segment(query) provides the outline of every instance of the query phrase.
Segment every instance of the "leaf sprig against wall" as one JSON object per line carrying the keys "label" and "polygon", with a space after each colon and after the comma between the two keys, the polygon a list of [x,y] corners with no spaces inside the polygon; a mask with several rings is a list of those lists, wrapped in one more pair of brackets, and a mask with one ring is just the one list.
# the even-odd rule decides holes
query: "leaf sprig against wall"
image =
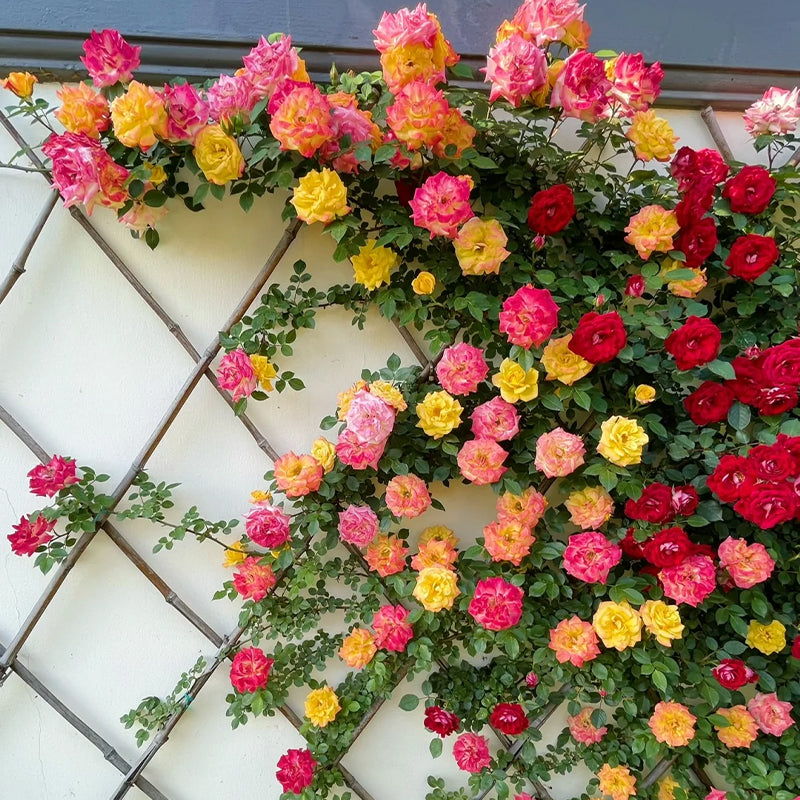
{"label": "leaf sprig against wall", "polygon": [[[218,382],[233,398],[236,413],[284,388],[303,389],[302,378],[285,368],[298,338],[328,306],[347,309],[360,330],[373,309],[398,326],[421,358],[417,366],[393,357],[341,393],[316,442],[277,458],[243,520],[210,520],[196,507],[175,511],[170,484],[139,474],[123,508],[100,490],[107,477],[59,456],[31,472],[31,490],[52,504],[21,519],[8,539],[45,572],[66,559],[78,536],[109,516],[147,520],[165,530],[155,549],[176,549],[187,536],[219,547],[232,574],[215,596],[241,604],[238,645],[217,655],[231,659],[229,713],[234,728],[285,706],[291,687],[308,686],[301,730],[309,747],[287,752],[276,765],[286,796],[343,797],[342,756],[404,678],[422,677],[422,693],[404,693],[399,707],[410,712],[423,703],[432,759],[452,757],[469,776],[467,790],[429,779],[431,800],[494,796],[522,799],[582,761],[595,773],[581,798],[795,800],[800,791],[798,585],[800,497],[797,169],[788,154],[797,143],[798,92],[772,88],[745,113],[745,125],[768,166],[744,166],[712,149],[679,148],[669,124],[652,110],[664,73],[637,54],[591,53],[582,8],[570,0],[528,0],[500,26],[485,69],[490,95],[457,84],[471,78],[424,5],[382,16],[375,31],[381,72],[332,74],[330,84],[313,85],[289,36],[262,38],[236,74],[199,86],[177,81],[159,90],[134,80],[140,52],[114,31],[94,32],[84,47],[90,83],[62,87],[57,109],[35,95],[35,77],[16,72],[2,83],[19,98],[9,113],[31,117],[49,133],[40,148],[67,206],[108,207],[152,248],[158,244],[157,224],[175,203],[200,213],[210,200],[234,195],[245,212],[266,192],[287,191],[285,214],[329,233],[343,276],[333,286],[314,287],[314,269],[299,261],[286,287],[272,285],[255,308],[223,334]],[[478,532],[412,522],[432,508],[446,511],[447,488],[460,483],[494,489],[497,518]],[[150,697],[122,718],[141,744],[165,725],[209,667],[201,658],[166,699]],[[543,746],[540,725],[564,702],[570,720],[554,746]],[[336,687],[326,683],[326,668],[341,660],[351,669]]]}

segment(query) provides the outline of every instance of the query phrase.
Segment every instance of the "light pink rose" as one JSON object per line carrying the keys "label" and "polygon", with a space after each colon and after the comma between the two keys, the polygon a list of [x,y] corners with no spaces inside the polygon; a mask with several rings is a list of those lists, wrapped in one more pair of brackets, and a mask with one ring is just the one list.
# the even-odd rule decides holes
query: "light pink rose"
{"label": "light pink rose", "polygon": [[747,709],[756,721],[760,730],[765,733],[780,736],[794,724],[791,714],[792,710],[792,704],[778,699],[777,694],[773,692],[768,694],[757,693],[747,704]]}
{"label": "light pink rose", "polygon": [[559,307],[553,300],[550,292],[546,289],[536,289],[530,284],[522,287],[504,301],[502,310],[499,315],[499,331],[507,334],[509,342],[527,349],[534,345],[538,347],[549,338],[557,326]]}
{"label": "light pink rose", "polygon": [[597,122],[607,108],[612,85],[606,76],[604,62],[595,55],[584,50],[579,50],[569,56],[554,85],[551,96],[551,108],[561,107],[567,117],[575,117],[590,122]]}
{"label": "light pink rose", "polygon": [[259,384],[249,356],[243,349],[239,348],[223,356],[217,371],[217,377],[220,387],[232,393],[232,398],[235,402],[244,397],[249,397]]}
{"label": "light pink rose", "polygon": [[272,505],[268,502],[260,502],[255,505],[245,518],[245,527],[248,537],[257,545],[270,549],[275,549],[286,543],[291,536],[290,527],[290,517],[284,513],[282,509]]}
{"label": "light pink rose", "polygon": [[759,543],[748,544],[745,539],[736,539],[729,537],[720,544],[718,551],[720,566],[726,569],[734,583],[739,588],[748,589],[767,580],[772,573],[776,563],[767,552],[764,546]]}
{"label": "light pink rose", "polygon": [[148,229],[155,229],[160,221],[167,215],[168,209],[164,206],[158,207],[148,206],[144,202],[134,201],[130,209],[119,218],[119,222],[128,228],[139,233],[141,235],[145,234]]}
{"label": "light pink rose", "polygon": [[366,444],[377,444],[385,441],[391,433],[395,422],[396,410],[378,396],[364,389],[360,389],[353,397],[346,415],[347,430],[351,432],[355,439]]}
{"label": "light pink rose", "polygon": [[660,580],[663,586],[664,594],[678,603],[684,603],[697,608],[714,590],[716,586],[716,570],[713,560],[705,555],[688,556],[679,565],[662,568],[658,574]]}
{"label": "light pink rose", "polygon": [[438,172],[426,180],[415,192],[410,204],[414,224],[429,231],[432,240],[437,234],[452,239],[456,237],[460,225],[475,216],[470,203],[470,193],[474,184],[471,177],[464,175],[455,177],[443,172]]}
{"label": "light pink rose", "polygon": [[187,83],[173,86],[165,85],[162,97],[168,115],[167,132],[167,138],[174,142],[193,142],[197,133],[209,123],[210,111],[208,104],[193,85]]}
{"label": "light pink rose", "polygon": [[477,485],[484,485],[497,482],[507,470],[503,463],[508,454],[495,440],[487,438],[477,438],[465,442],[458,453],[457,462],[463,477],[467,480]]}
{"label": "light pink rose", "polygon": [[370,507],[365,505],[360,506],[352,504],[339,513],[339,521],[338,528],[340,537],[342,541],[364,548],[373,541],[379,530],[379,521],[377,515]]}
{"label": "light pink rose", "polygon": [[727,800],[727,792],[717,789],[712,789],[706,796],[704,800]]}
{"label": "light pink rose", "polygon": [[425,512],[431,504],[431,498],[424,480],[412,474],[393,477],[387,485],[385,496],[386,505],[395,517],[415,518]]}
{"label": "light pink rose", "polygon": [[564,504],[570,514],[570,521],[575,525],[585,530],[599,528],[612,516],[614,509],[614,502],[606,490],[601,487],[587,487],[581,490],[574,491],[569,495]]}
{"label": "light pink rose", "polygon": [[93,80],[95,86],[100,87],[110,86],[118,82],[128,83],[133,77],[133,73],[140,65],[140,57],[141,47],[129,45],[117,30],[105,29],[99,32],[93,30],[89,38],[84,42],[83,47],[85,55],[81,59]]}
{"label": "light pink rose", "polygon": [[534,466],[549,478],[568,476],[584,463],[585,447],[580,437],[559,427],[550,432],[543,434],[537,439]]}
{"label": "light pink rose", "polygon": [[610,570],[620,562],[622,555],[622,551],[619,546],[609,541],[602,533],[595,531],[589,531],[570,536],[568,544],[563,556],[564,567],[567,573],[572,576],[588,583],[606,583]]}
{"label": "light pink rose", "polygon": [[245,74],[256,95],[260,99],[271,97],[280,84],[296,75],[300,67],[300,59],[296,49],[292,45],[291,36],[282,35],[277,40],[271,43],[262,36],[257,44],[243,60]]}
{"label": "light pink rose", "polygon": [[490,400],[477,406],[470,417],[472,421],[472,432],[477,439],[488,438],[497,442],[509,440],[519,433],[519,426],[520,416],[513,404],[507,402],[500,397],[495,397]]}
{"label": "light pink rose", "polygon": [[489,369],[483,354],[483,349],[462,342],[445,349],[436,367],[437,378],[444,389],[452,395],[457,396],[462,396],[470,394],[476,391],[479,385],[486,377]]}
{"label": "light pink rose", "polygon": [[791,90],[786,90],[771,86],[764,94],[762,98],[750,106],[744,113],[744,126],[748,133],[755,138],[760,135],[769,134],[787,134],[793,132],[800,120],[800,103],[798,99],[799,89],[796,87]]}
{"label": "light pink rose", "polygon": [[460,769],[472,773],[478,773],[491,764],[491,758],[487,739],[481,735],[469,732],[465,732],[459,735],[454,743],[453,754],[456,762]]}
{"label": "light pink rose", "polygon": [[359,440],[355,433],[349,429],[345,429],[340,435],[336,447],[336,455],[342,463],[357,470],[366,469],[367,467],[378,468],[378,463],[385,449],[387,438],[375,443],[365,443]]}
{"label": "light pink rose", "polygon": [[226,125],[230,124],[234,118],[241,117],[245,123],[249,122],[249,114],[258,99],[250,82],[246,75],[223,75],[208,88],[206,95],[212,119]]}
{"label": "light pink rose", "polygon": [[512,106],[517,107],[534,93],[543,88],[548,81],[547,59],[543,50],[534,43],[517,33],[513,34],[490,49],[486,68],[482,69],[486,76],[485,80],[492,84],[489,101],[493,102],[500,97],[505,98]]}

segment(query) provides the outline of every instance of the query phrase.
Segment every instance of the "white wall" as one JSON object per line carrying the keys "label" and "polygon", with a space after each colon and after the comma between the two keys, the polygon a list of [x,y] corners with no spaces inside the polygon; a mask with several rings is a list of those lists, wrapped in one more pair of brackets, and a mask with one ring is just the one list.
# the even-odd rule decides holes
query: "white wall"
{"label": "white wall", "polygon": [[[194,365],[165,327],[59,204],[30,256],[26,271],[0,309],[0,401],[48,452],[67,454],[111,475],[110,487],[120,480]],[[213,654],[214,647],[169,606],[103,533],[96,536],[21,651],[19,660],[130,761],[138,755],[134,738],[117,720],[146,695],[165,695],[200,654]],[[160,228],[162,243],[155,252],[131,238],[110,212],[98,208],[91,220],[202,353],[237,303],[282,232],[282,198],[264,198],[246,216],[235,201],[211,202],[207,211],[195,215],[173,205]],[[278,797],[274,763],[286,747],[299,746],[300,737],[283,717],[261,718],[232,733],[226,716],[227,668],[222,667],[194,703],[144,775],[172,800],[226,800],[245,796]],[[153,478],[182,481],[176,497],[179,508],[199,502],[205,516],[224,519],[242,515],[269,462],[207,381],[200,382],[148,466]],[[122,776],[14,674],[0,690],[0,798],[55,800],[62,798],[107,798]],[[253,419],[278,450],[308,451],[320,418],[333,410],[337,393],[355,380],[364,366],[379,367],[393,351],[410,363],[412,355],[390,323],[373,314],[366,332],[351,329],[346,311],[321,311],[315,331],[301,333],[291,367],[309,387],[250,405]],[[429,771],[460,780],[447,743],[442,759],[430,761],[421,710],[408,715],[393,704],[411,688],[403,684],[343,762],[379,800],[422,799]],[[38,462],[6,426],[0,426],[0,642],[9,643],[47,583],[28,559],[13,556],[4,538],[18,518],[38,506],[27,492],[26,472]],[[160,532],[142,523],[118,525],[134,546],[190,605],[222,634],[234,628],[239,605],[210,598],[227,576],[216,548],[183,542],[173,552],[151,553]],[[0,170],[0,280],[9,268],[50,190],[40,176]],[[295,259],[305,258],[318,286],[349,278],[347,266],[331,262],[331,242],[317,225],[304,229],[273,278],[286,282]],[[473,490],[449,522],[464,539],[479,534],[475,519],[491,519],[491,494]],[[696,112],[668,111],[681,143],[698,148],[714,145]],[[738,159],[755,160],[737,114],[723,114],[718,119]],[[557,780],[552,796],[560,800],[583,790],[585,772]],[[0,160],[7,160],[17,147],[0,131]],[[547,727],[553,738],[563,725],[563,716]],[[145,797],[134,788],[129,798]]]}

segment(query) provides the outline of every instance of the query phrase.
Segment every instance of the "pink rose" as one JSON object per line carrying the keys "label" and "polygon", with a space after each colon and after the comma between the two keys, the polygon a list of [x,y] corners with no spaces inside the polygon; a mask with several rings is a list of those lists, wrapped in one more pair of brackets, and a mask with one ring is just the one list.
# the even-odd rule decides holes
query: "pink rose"
{"label": "pink rose", "polygon": [[351,429],[345,429],[340,435],[336,447],[336,455],[342,463],[357,470],[361,470],[370,467],[377,470],[379,461],[382,456],[386,446],[387,439],[374,443],[363,443]]}
{"label": "pink rose", "polygon": [[564,66],[557,78],[551,94],[551,108],[562,107],[566,117],[576,117],[589,122],[596,122],[607,109],[612,84],[606,76],[605,62],[592,53],[584,50],[580,50],[575,52],[566,59]]}
{"label": "pink rose", "polygon": [[361,389],[353,396],[345,418],[347,424],[347,428],[357,440],[366,444],[376,444],[385,441],[392,432],[395,421],[395,409],[378,396],[369,392],[365,389]]}
{"label": "pink rose", "polygon": [[78,482],[76,475],[76,463],[74,459],[65,459],[55,454],[47,464],[39,465],[30,470],[27,474],[31,493],[38,496],[52,497],[65,488]]}
{"label": "pink rose", "polygon": [[499,577],[480,579],[468,608],[468,612],[480,625],[489,630],[498,631],[512,627],[518,623],[522,615],[523,590]]}
{"label": "pink rose", "polygon": [[401,605],[387,605],[380,608],[373,617],[372,626],[375,632],[374,643],[380,649],[399,652],[405,651],[406,646],[413,637],[413,628],[407,621],[410,612]]}
{"label": "pink rose", "polygon": [[657,61],[648,68],[645,64],[642,54],[628,54],[622,53],[611,62],[613,66],[611,78],[613,83],[612,94],[616,99],[622,103],[624,116],[632,116],[635,111],[646,111],[659,95],[661,82],[664,76],[663,70]]}
{"label": "pink rose", "polygon": [[85,55],[81,59],[93,80],[95,86],[100,87],[111,86],[119,82],[127,83],[131,80],[134,72],[140,65],[140,57],[141,47],[134,47],[127,43],[117,30],[105,29],[99,32],[93,30],[89,39],[85,40],[83,47]]}
{"label": "pink rose", "polygon": [[33,555],[39,547],[48,543],[53,539],[52,531],[56,524],[55,520],[49,521],[39,514],[35,519],[31,517],[21,517],[19,523],[13,526],[14,533],[8,535],[7,538],[11,545],[12,552],[18,555]]}
{"label": "pink rose", "polygon": [[297,74],[301,67],[301,61],[296,49],[292,45],[291,36],[281,35],[276,41],[270,42],[262,36],[257,44],[243,60],[245,73],[258,98],[268,98],[272,96],[278,86]]}
{"label": "pink rose", "polygon": [[477,485],[484,485],[497,482],[507,470],[503,463],[508,454],[495,440],[487,438],[477,438],[464,443],[457,456],[457,462],[462,475],[467,480]]}
{"label": "pink rose", "polygon": [[410,204],[413,213],[412,217],[414,224],[429,231],[431,240],[436,234],[452,239],[456,237],[459,226],[474,216],[469,197],[474,184],[470,176],[452,176],[440,171],[427,179],[415,192]]}
{"label": "pink rose", "polygon": [[241,347],[223,356],[217,371],[217,377],[220,387],[233,393],[233,401],[237,401],[245,397],[249,397],[258,385],[258,380],[252,365],[251,359]]}
{"label": "pink rose", "polygon": [[568,476],[584,463],[585,447],[580,437],[570,433],[559,427],[550,432],[540,435],[536,443],[535,467],[542,472],[549,478]]}
{"label": "pink rose", "polygon": [[477,406],[470,417],[472,421],[472,432],[477,439],[489,438],[497,442],[509,440],[519,433],[519,426],[520,416],[513,404],[507,402],[500,397],[495,397],[490,400]]}
{"label": "pink rose", "polygon": [[718,554],[721,567],[727,570],[733,582],[738,588],[747,589],[765,581],[770,577],[775,566],[775,562],[770,556],[763,545],[759,543],[747,544],[745,539],[735,539],[730,536],[719,545]]}
{"label": "pink rose", "polygon": [[586,707],[581,709],[577,715],[572,716],[568,716],[567,721],[570,733],[574,740],[587,745],[599,743],[603,738],[609,729],[605,726],[598,728],[592,723],[591,718],[594,711],[591,707]]}
{"label": "pink rose", "polygon": [[487,738],[469,731],[458,736],[453,748],[454,757],[460,769],[472,773],[477,773],[490,765],[491,761]]}
{"label": "pink rose", "polygon": [[267,685],[270,671],[274,663],[274,659],[268,658],[260,648],[251,647],[243,649],[233,657],[230,673],[231,684],[236,691],[242,693],[253,692]]}
{"label": "pink rose", "polygon": [[745,128],[752,137],[768,134],[784,135],[793,132],[800,120],[800,104],[798,100],[798,87],[791,90],[786,90],[775,87],[769,87],[760,100],[751,105],[745,112],[743,119]]}
{"label": "pink rose", "polygon": [[532,487],[526,487],[520,496],[506,492],[500,495],[496,502],[496,508],[500,523],[515,522],[530,528],[535,528],[547,508],[548,503],[545,497]]}
{"label": "pink rose", "polygon": [[555,41],[563,40],[567,33],[567,29],[578,23],[582,23],[585,5],[579,5],[579,0],[526,0],[517,10],[512,20],[513,24],[523,29],[528,36],[534,40],[538,46],[544,47]]}
{"label": "pink rose", "polygon": [[435,18],[428,13],[425,4],[420,3],[412,10],[404,8],[395,13],[384,12],[377,27],[371,32],[375,35],[374,44],[379,53],[383,53],[396,48],[417,44],[421,44],[427,49],[433,49],[439,32],[439,28]]}
{"label": "pink rose", "polygon": [[251,556],[246,558],[242,563],[238,565],[234,573],[233,584],[235,589],[244,599],[251,599],[257,602],[264,598],[276,584],[276,577],[270,565],[262,565],[259,559]]}
{"label": "pink rose", "polygon": [[283,510],[268,503],[257,503],[245,518],[245,526],[248,537],[257,545],[270,549],[275,549],[286,543],[290,537],[290,517],[283,512]]}
{"label": "pink rose", "polygon": [[412,474],[401,476],[394,476],[387,485],[384,501],[389,509],[395,517],[415,518],[425,512],[431,504],[431,498],[424,480]]}
{"label": "pink rose", "polygon": [[504,301],[502,310],[499,315],[499,331],[507,334],[509,342],[527,349],[534,345],[538,347],[549,338],[557,326],[559,307],[553,300],[549,291],[545,289],[535,289],[531,284],[522,287]]}
{"label": "pink rose", "polygon": [[439,362],[436,367],[436,375],[442,387],[452,395],[457,396],[467,395],[476,391],[479,385],[486,377],[489,369],[481,349],[462,342],[445,349]]}
{"label": "pink rose", "polygon": [[529,99],[532,94],[546,86],[548,78],[547,69],[547,58],[543,50],[516,32],[490,49],[487,60],[487,67],[481,70],[486,74],[485,80],[492,85],[488,102],[494,103],[501,96],[515,107]]}
{"label": "pink rose", "polygon": [[594,530],[570,536],[568,545],[564,553],[563,559],[566,572],[572,576],[588,583],[606,583],[610,570],[620,562],[622,556],[622,552],[619,546],[609,541],[602,533]]}
{"label": "pink rose", "polygon": [[167,132],[167,138],[174,142],[193,142],[197,133],[208,124],[210,113],[208,104],[193,85],[187,83],[173,86],[165,85],[162,97],[168,115]]}
{"label": "pink rose", "polygon": [[276,776],[282,787],[283,792],[288,792],[300,795],[306,787],[310,786],[313,780],[314,768],[318,765],[309,749],[290,749],[278,760]]}
{"label": "pink rose", "polygon": [[379,530],[379,521],[377,515],[370,507],[365,505],[359,506],[350,503],[343,511],[339,512],[339,521],[338,528],[340,537],[342,541],[364,548],[373,541]]}
{"label": "pink rose", "polygon": [[663,568],[659,571],[658,576],[663,586],[664,594],[678,603],[685,603],[694,607],[699,606],[714,590],[716,586],[716,570],[713,560],[705,555],[694,555],[686,558],[680,564]]}
{"label": "pink rose", "polygon": [[794,724],[791,714],[792,710],[792,703],[778,700],[777,694],[773,692],[768,694],[757,693],[747,704],[747,709],[756,721],[760,730],[765,733],[780,736]]}

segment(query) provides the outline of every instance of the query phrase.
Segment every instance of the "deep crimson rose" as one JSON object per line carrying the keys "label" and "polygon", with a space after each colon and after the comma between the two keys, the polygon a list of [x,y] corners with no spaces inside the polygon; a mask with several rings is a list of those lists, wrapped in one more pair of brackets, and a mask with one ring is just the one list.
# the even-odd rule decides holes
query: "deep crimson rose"
{"label": "deep crimson rose", "polygon": [[727,383],[738,400],[749,405],[756,405],[759,395],[766,382],[762,370],[762,365],[764,358],[763,354],[754,359],[738,356],[731,362],[736,375],[736,379]]}
{"label": "deep crimson rose", "polygon": [[713,677],[725,688],[731,690],[737,690],[749,683],[756,683],[760,676],[740,659],[723,659],[712,671]]}
{"label": "deep crimson rose", "polygon": [[725,420],[735,400],[734,392],[726,385],[710,381],[705,381],[682,402],[693,423],[701,426],[721,422]]}
{"label": "deep crimson rose", "polygon": [[791,656],[796,659],[800,659],[800,635],[795,637],[792,645]]}
{"label": "deep crimson rose", "polygon": [[402,207],[410,208],[410,204],[417,187],[413,184],[402,180],[395,180],[395,186],[396,192],[399,203]]}
{"label": "deep crimson rose", "polygon": [[569,224],[575,214],[574,196],[570,187],[565,184],[557,184],[545,190],[539,191],[533,196],[527,218],[528,226],[534,233],[542,235],[549,235],[557,233]]}
{"label": "deep crimson rose", "polygon": [[792,386],[800,386],[800,339],[791,339],[764,351],[761,363],[764,379],[762,385],[777,385],[784,384]]}
{"label": "deep crimson rose", "polygon": [[690,485],[685,485],[672,488],[671,503],[673,509],[678,516],[689,516],[693,514],[699,503],[699,498],[696,489]]}
{"label": "deep crimson rose", "polygon": [[633,297],[640,297],[643,295],[645,288],[645,278],[641,275],[634,275],[628,277],[625,291],[625,295]]}
{"label": "deep crimson rose", "polygon": [[713,205],[714,193],[714,184],[710,178],[703,177],[688,188],[675,208],[675,214],[681,229],[689,228],[701,220]]}
{"label": "deep crimson rose", "polygon": [[674,249],[683,252],[686,257],[685,264],[686,268],[696,268],[703,264],[713,252],[718,240],[715,221],[710,217],[706,217],[696,222],[687,228],[682,229],[674,244]]}
{"label": "deep crimson rose", "polygon": [[611,361],[625,346],[627,342],[627,336],[623,322],[618,312],[614,311],[602,314],[592,311],[583,315],[568,345],[569,349],[593,364],[605,363]]}
{"label": "deep crimson rose", "polygon": [[752,467],[747,458],[733,455],[723,455],[714,471],[706,480],[707,487],[724,502],[735,502],[747,494],[756,482]]}
{"label": "deep crimson rose", "polygon": [[791,454],[784,448],[779,445],[758,445],[751,448],[747,456],[748,461],[757,479],[775,482],[797,477],[795,473],[795,463]]}
{"label": "deep crimson rose", "polygon": [[655,482],[644,487],[642,494],[638,500],[629,499],[625,506],[625,515],[631,519],[640,520],[658,524],[662,524],[674,520],[675,510],[672,504],[672,491],[670,487],[658,482]]}
{"label": "deep crimson rose", "polygon": [[730,201],[731,210],[736,213],[753,214],[759,214],[765,210],[774,194],[777,184],[775,180],[763,166],[749,165],[743,167],[736,175],[728,180],[723,189],[722,196]]}
{"label": "deep crimson rose", "polygon": [[795,463],[794,474],[800,474],[800,436],[790,436],[781,433],[777,435],[775,444],[781,447],[791,454]]}
{"label": "deep crimson rose", "polygon": [[725,264],[729,269],[730,274],[748,281],[753,281],[772,267],[779,257],[779,251],[774,238],[751,233],[739,237],[733,244]]}
{"label": "deep crimson rose", "polygon": [[530,723],[521,705],[514,703],[500,703],[495,706],[490,716],[490,724],[505,735],[517,735],[525,731],[529,727]]}
{"label": "deep crimson rose", "polygon": [[428,730],[439,735],[443,738],[457,731],[460,725],[460,718],[452,712],[435,705],[425,709],[424,716],[424,727]]}
{"label": "deep crimson rose", "polygon": [[681,193],[685,192],[695,184],[705,181],[714,186],[727,178],[729,168],[718,151],[711,149],[704,149],[696,151],[689,147],[682,147],[676,153],[671,164],[671,173],[678,182],[678,188]]}
{"label": "deep crimson rose", "polygon": [[647,561],[658,568],[670,567],[680,564],[689,556],[694,554],[695,547],[684,530],[679,527],[671,527],[658,532],[645,542],[643,550],[644,556]]}
{"label": "deep crimson rose", "polygon": [[759,414],[766,416],[774,416],[785,412],[792,409],[797,406],[799,397],[797,387],[785,384],[769,387],[762,387],[757,395],[755,404]]}
{"label": "deep crimson rose", "polygon": [[633,533],[633,528],[629,528],[626,533],[625,537],[619,542],[619,545],[625,555],[633,559],[643,559],[644,557],[643,549],[645,542],[635,540]]}
{"label": "deep crimson rose", "polygon": [[668,336],[665,342],[665,350],[675,357],[677,369],[686,370],[707,363],[715,359],[719,352],[722,335],[720,330],[714,323],[707,319],[694,316],[690,316],[685,324]]}
{"label": "deep crimson rose", "polygon": [[233,657],[230,673],[231,684],[239,693],[253,692],[267,685],[270,671],[274,663],[274,659],[268,658],[260,648],[251,647],[243,649]]}
{"label": "deep crimson rose", "polygon": [[747,520],[766,530],[789,521],[795,517],[798,509],[798,497],[791,485],[785,483],[757,483],[734,504],[734,510]]}
{"label": "deep crimson rose", "polygon": [[306,787],[310,786],[313,780],[314,768],[318,765],[309,749],[290,749],[278,760],[276,776],[282,787],[283,791],[300,795]]}

